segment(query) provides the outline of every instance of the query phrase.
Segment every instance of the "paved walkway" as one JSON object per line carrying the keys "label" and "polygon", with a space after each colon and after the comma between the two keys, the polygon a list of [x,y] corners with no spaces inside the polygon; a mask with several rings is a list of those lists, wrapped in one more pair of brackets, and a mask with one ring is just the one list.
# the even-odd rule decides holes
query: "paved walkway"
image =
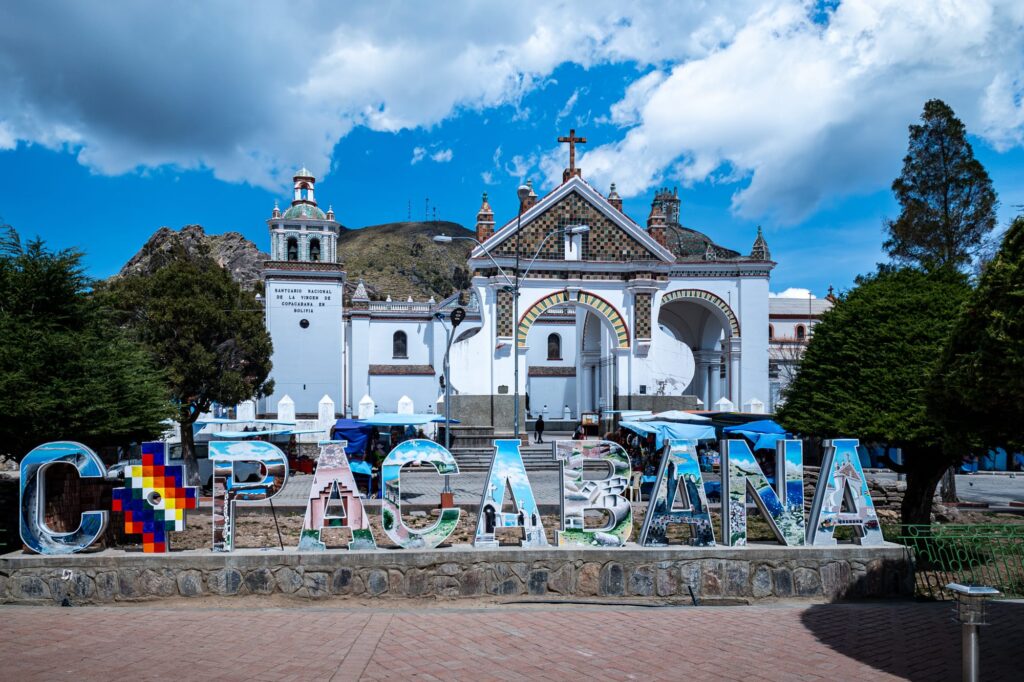
{"label": "paved walkway", "polygon": [[[493,604],[404,606],[399,601],[375,607],[323,604],[267,609],[260,600],[244,599],[223,607],[191,603],[88,608],[0,607],[0,654],[6,679],[200,679],[243,680],[372,679],[475,680],[565,679],[790,680],[960,680],[959,626],[951,621],[949,604],[780,605],[745,607],[666,607],[546,605],[498,606]],[[1018,680],[1024,657],[1024,603],[996,603],[982,638],[982,680]]]}

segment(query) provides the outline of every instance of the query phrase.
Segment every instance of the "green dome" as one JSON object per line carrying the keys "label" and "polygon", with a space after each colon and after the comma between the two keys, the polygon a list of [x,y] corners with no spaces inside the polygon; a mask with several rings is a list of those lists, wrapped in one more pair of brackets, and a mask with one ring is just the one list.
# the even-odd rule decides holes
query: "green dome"
{"label": "green dome", "polygon": [[300,219],[304,218],[308,219],[327,220],[324,212],[315,205],[305,203],[301,203],[289,207],[283,214],[283,218],[290,219]]}

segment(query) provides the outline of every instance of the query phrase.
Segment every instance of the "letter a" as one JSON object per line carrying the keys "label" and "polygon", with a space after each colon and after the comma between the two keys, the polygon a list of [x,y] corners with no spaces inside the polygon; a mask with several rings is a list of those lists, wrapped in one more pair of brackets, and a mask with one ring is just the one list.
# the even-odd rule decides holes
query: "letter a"
{"label": "letter a", "polygon": [[[548,546],[537,505],[525,469],[520,451],[520,440],[495,440],[495,452],[481,499],[476,535],[473,543],[475,547],[498,547],[495,530],[500,528],[523,527],[525,538],[520,545],[539,547]],[[502,512],[506,486],[511,490],[513,504],[516,511]]]}
{"label": "letter a", "polygon": [[[324,527],[349,527],[353,536],[348,545],[349,549],[376,549],[376,545],[345,450],[346,441],[331,441],[322,443],[316,469],[311,486],[298,548],[301,551],[326,551],[326,545],[322,540],[321,534]],[[328,513],[331,502],[340,505],[339,514]]]}
{"label": "letter a", "polygon": [[815,494],[808,526],[808,544],[815,546],[830,546],[838,544],[833,534],[838,526],[848,526],[854,528],[854,542],[866,546],[877,546],[885,543],[874,505],[869,492],[857,450],[859,439],[825,440],[821,472]]}
{"label": "letter a", "polygon": [[[640,544],[647,546],[667,545],[666,528],[669,524],[688,524],[690,528],[690,544],[696,546],[714,546],[715,542],[710,512],[696,450],[696,440],[669,440],[665,446],[655,483],[650,495],[650,499],[640,535]],[[682,502],[682,508],[672,509],[677,498]]]}

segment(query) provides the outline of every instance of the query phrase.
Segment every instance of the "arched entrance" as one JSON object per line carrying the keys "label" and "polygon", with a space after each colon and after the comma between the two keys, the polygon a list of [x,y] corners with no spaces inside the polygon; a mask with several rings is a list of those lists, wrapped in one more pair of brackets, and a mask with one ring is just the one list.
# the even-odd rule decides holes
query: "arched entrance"
{"label": "arched entrance", "polygon": [[700,289],[681,289],[668,292],[662,296],[658,309],[657,322],[663,331],[689,347],[693,353],[695,368],[693,379],[684,392],[699,397],[706,409],[713,409],[715,403],[724,396],[736,403],[738,391],[740,325],[737,317],[729,304],[714,293]]}
{"label": "arched entrance", "polygon": [[524,359],[530,419],[543,414],[546,421],[564,421],[567,408],[570,422],[578,420],[581,412],[600,412],[614,407],[617,393],[617,355],[630,349],[629,329],[620,311],[605,299],[592,292],[568,289],[547,294],[531,305],[521,317],[517,329],[517,345]]}

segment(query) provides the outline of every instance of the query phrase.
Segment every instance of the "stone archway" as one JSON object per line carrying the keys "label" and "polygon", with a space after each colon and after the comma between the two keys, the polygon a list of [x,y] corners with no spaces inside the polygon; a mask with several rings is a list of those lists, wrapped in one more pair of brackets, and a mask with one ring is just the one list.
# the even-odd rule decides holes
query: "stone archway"
{"label": "stone archway", "polygon": [[660,305],[663,306],[675,301],[684,300],[691,300],[702,301],[714,307],[725,316],[732,336],[740,337],[740,327],[737,316],[727,302],[717,295],[703,289],[679,289],[667,293],[661,298]]}
{"label": "stone archway", "polygon": [[548,295],[535,302],[520,318],[517,330],[517,345],[521,349],[526,347],[526,341],[530,328],[539,316],[545,311],[554,306],[562,304],[576,304],[588,308],[605,319],[610,325],[616,338],[616,347],[620,349],[630,349],[630,343],[629,330],[621,313],[611,303],[591,292],[562,290]]}

